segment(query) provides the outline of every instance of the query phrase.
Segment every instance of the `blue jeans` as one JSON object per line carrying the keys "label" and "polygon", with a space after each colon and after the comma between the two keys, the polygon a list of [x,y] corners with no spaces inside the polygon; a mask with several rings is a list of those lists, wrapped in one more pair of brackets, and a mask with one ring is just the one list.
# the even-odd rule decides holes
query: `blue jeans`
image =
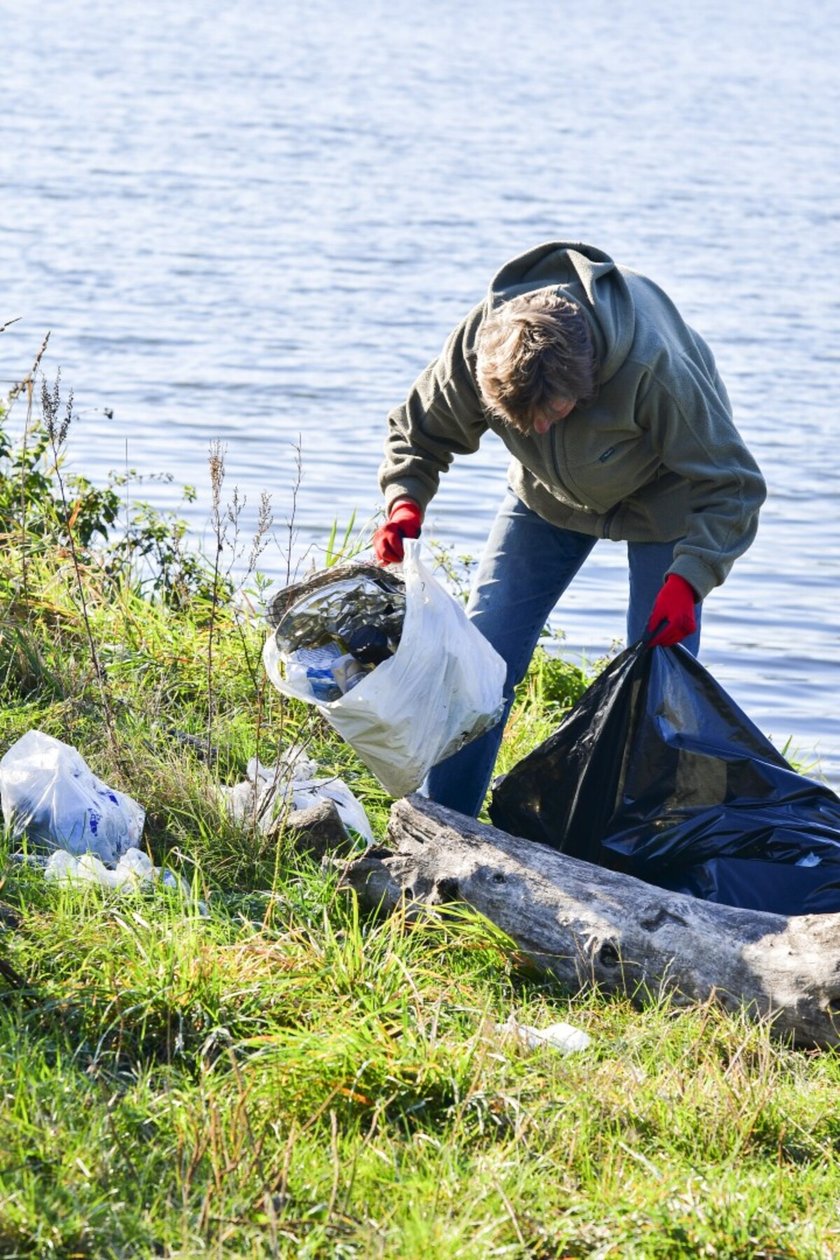
{"label": "blue jeans", "polygon": [[[432,800],[467,815],[476,816],[484,801],[517,685],[524,677],[536,646],[553,609],[598,541],[593,537],[547,523],[509,491],[495,519],[476,574],[466,612],[506,662],[505,709],[499,724],[433,768],[423,789]],[[629,601],[627,616],[627,642],[633,643],[644,634],[651,610],[673,556],[674,541],[666,543],[628,543]],[[697,631],[682,642],[695,656],[699,649],[701,606],[696,605]]]}

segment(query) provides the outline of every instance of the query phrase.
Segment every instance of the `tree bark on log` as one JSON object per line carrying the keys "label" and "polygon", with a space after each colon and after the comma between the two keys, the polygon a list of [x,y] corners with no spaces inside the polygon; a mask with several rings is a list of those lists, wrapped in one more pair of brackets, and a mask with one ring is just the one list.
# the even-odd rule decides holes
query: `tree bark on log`
{"label": "tree bark on log", "polygon": [[414,795],[396,802],[391,811],[386,843],[347,865],[344,879],[366,905],[392,909],[404,903],[438,906],[455,902],[467,903],[504,931],[537,969],[575,992],[594,986],[641,1001],[665,991],[681,1004],[714,999],[729,1010],[744,1006],[755,1015],[772,1018],[774,1033],[802,1045],[829,1046],[840,1044],[840,913],[790,917],[719,905],[657,888],[634,878],[572,858],[545,846],[518,838]]}

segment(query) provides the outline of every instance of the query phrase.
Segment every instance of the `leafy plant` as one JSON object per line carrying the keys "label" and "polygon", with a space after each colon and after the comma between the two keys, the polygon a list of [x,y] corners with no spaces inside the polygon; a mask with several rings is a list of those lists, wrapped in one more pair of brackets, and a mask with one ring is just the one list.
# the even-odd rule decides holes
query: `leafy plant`
{"label": "leafy plant", "polygon": [[[79,564],[95,567],[116,585],[128,579],[139,589],[180,608],[192,598],[210,599],[214,588],[214,575],[205,557],[189,546],[187,522],[172,511],[162,511],[143,500],[129,501],[128,488],[144,480],[134,471],[110,474],[105,487],[97,487],[81,474],[63,474],[64,444],[72,415],[72,396],[68,401],[71,415],[61,418],[58,379],[52,387],[42,386],[42,413],[29,415],[23,434],[15,444],[8,430],[10,407],[0,403],[0,534],[7,548],[18,554],[24,576],[27,562],[37,555],[61,555],[76,547]],[[183,494],[185,502],[193,502],[196,490],[186,485]],[[13,568],[5,567],[5,581],[12,580]],[[229,593],[229,582],[216,578]]]}
{"label": "leafy plant", "polygon": [[550,710],[559,714],[572,707],[583,694],[592,680],[592,674],[582,666],[569,662],[558,654],[549,653],[543,645],[539,645],[534,653],[528,673],[518,689],[517,696],[520,703],[545,711]]}
{"label": "leafy plant", "polygon": [[30,430],[26,441],[14,447],[5,427],[6,413],[0,408],[0,529],[10,545],[25,543],[32,549],[49,545],[67,546],[71,528],[77,541],[84,548],[89,547],[97,535],[104,540],[119,516],[120,497],[112,485],[100,490],[81,475],[72,475],[67,478],[67,509],[57,485],[57,468],[47,431],[39,421]]}

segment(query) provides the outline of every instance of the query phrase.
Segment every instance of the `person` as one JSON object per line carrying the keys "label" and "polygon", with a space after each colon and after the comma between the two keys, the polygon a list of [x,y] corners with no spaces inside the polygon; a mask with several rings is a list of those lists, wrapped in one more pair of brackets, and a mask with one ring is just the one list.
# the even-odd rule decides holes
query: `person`
{"label": "person", "polygon": [[507,488],[477,569],[467,607],[467,613],[506,662],[505,711],[497,726],[432,769],[425,788],[432,800],[468,815],[478,815],[487,791],[516,685],[523,677],[552,610],[599,540],[626,542],[629,568],[628,643],[648,634],[650,646],[682,644],[698,653],[702,602],[753,541],[766,488],[760,470],[734,425],[730,403],[710,349],[658,285],[590,245],[549,241],[506,263],[492,281],[487,295],[452,332],[439,355],[418,378],[404,404],[391,411],[379,479],[388,518],[373,536],[374,553],[383,565],[402,560],[404,539],[419,536],[424,513],[453,457],[475,453],[486,430],[497,434],[511,454]]}

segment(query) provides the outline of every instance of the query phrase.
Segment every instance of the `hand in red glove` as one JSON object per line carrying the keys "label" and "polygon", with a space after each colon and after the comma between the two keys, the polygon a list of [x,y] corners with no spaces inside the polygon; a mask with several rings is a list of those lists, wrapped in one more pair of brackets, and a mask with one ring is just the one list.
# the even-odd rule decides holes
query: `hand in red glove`
{"label": "hand in red glove", "polygon": [[401,562],[404,557],[403,539],[408,538],[414,539],[420,535],[422,522],[422,513],[418,504],[412,499],[405,498],[398,501],[392,508],[386,522],[374,533],[372,543],[377,560],[384,565]]}
{"label": "hand in red glove", "polygon": [[647,624],[647,632],[651,634],[661,627],[650,641],[648,646],[670,646],[678,643],[696,630],[696,620],[694,608],[697,598],[695,591],[683,578],[675,574],[669,574],[656,598],[651,615]]}

